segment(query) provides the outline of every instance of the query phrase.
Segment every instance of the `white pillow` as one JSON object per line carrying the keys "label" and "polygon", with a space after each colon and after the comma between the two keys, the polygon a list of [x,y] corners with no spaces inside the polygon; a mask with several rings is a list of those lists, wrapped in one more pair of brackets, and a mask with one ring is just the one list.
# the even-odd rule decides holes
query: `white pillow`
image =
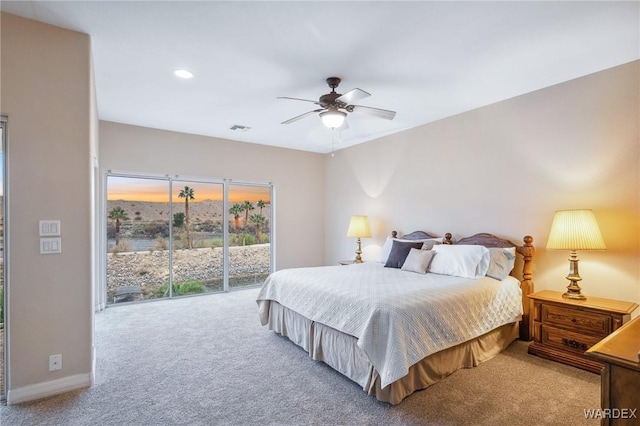
{"label": "white pillow", "polygon": [[[391,251],[394,239],[388,236],[381,250],[380,255],[378,262],[381,263],[386,264],[388,258]],[[418,242],[437,241],[441,243],[442,238],[433,238],[425,239],[411,240],[396,238],[395,240],[403,242]]]}
{"label": "white pillow", "polygon": [[466,278],[479,278],[486,275],[489,266],[490,258],[490,252],[486,247],[477,245],[443,245],[435,245],[432,250],[437,253],[430,266],[429,272],[445,275],[459,276]]}
{"label": "white pillow", "polygon": [[405,271],[414,272],[422,274],[426,274],[428,268],[435,254],[435,252],[431,250],[426,250],[411,248],[411,249],[401,269],[401,270]]}

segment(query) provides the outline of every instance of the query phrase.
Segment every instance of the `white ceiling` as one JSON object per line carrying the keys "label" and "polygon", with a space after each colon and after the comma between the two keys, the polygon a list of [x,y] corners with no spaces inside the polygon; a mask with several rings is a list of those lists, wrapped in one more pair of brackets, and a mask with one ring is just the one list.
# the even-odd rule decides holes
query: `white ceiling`
{"label": "white ceiling", "polygon": [[[41,1],[1,1],[1,10],[91,35],[100,120],[104,120],[323,153],[350,146],[628,62],[640,59],[640,2],[630,2],[370,2],[170,1],[115,2],[93,1],[57,2]],[[358,104],[398,111],[393,122],[355,113],[348,115],[349,129],[333,136],[315,114],[285,126],[280,122],[318,107],[311,103],[276,99],[277,95],[316,100],[330,90],[324,80],[332,75],[342,78],[339,94],[358,87],[373,95]],[[190,80],[180,80],[171,73],[178,68],[190,69],[196,76]],[[229,130],[235,124],[251,127],[247,132]]]}

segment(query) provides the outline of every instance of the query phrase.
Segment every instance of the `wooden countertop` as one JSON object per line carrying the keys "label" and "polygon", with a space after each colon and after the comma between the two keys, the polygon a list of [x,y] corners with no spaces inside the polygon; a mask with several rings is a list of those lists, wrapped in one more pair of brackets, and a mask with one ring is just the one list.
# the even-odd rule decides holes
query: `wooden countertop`
{"label": "wooden countertop", "polygon": [[640,317],[637,317],[587,350],[586,354],[595,358],[601,361],[623,366],[640,371],[640,361],[638,357],[640,352]]}

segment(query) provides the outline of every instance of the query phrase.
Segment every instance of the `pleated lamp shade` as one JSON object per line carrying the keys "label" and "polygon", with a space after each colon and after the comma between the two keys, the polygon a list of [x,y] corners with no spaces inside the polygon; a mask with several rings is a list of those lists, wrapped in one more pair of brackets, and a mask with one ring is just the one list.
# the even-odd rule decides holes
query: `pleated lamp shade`
{"label": "pleated lamp shade", "polygon": [[347,237],[352,237],[367,238],[371,237],[370,229],[368,219],[368,217],[364,215],[355,215],[351,217],[351,218],[347,234]]}
{"label": "pleated lamp shade", "polygon": [[556,211],[553,220],[549,236],[546,247],[547,249],[562,250],[605,250],[606,246],[601,234],[595,217],[592,210],[584,209],[579,210],[566,210]]}

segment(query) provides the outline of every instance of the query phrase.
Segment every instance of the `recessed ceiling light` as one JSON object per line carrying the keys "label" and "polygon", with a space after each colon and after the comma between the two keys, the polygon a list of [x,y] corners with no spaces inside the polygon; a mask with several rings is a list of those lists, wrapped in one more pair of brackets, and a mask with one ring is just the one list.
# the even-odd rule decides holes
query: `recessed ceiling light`
{"label": "recessed ceiling light", "polygon": [[178,69],[174,71],[174,74],[179,77],[185,79],[189,79],[193,77],[193,73],[190,72],[190,71],[183,69]]}

